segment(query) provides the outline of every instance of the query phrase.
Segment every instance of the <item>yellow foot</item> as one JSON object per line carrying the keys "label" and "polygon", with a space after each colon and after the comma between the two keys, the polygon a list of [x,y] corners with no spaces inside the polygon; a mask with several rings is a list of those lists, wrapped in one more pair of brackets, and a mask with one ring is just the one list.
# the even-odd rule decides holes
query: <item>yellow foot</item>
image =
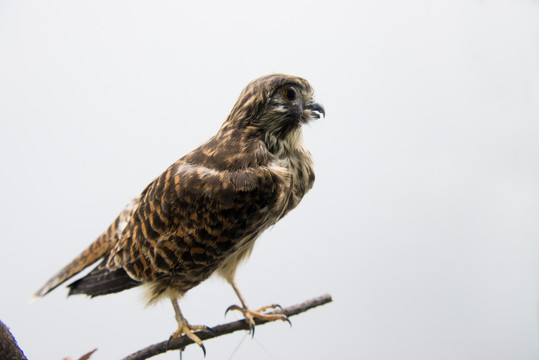
{"label": "yellow foot", "polygon": [[201,325],[191,325],[184,321],[179,321],[178,328],[169,338],[169,343],[172,339],[181,337],[183,334],[189,338],[201,348],[206,357],[206,351],[201,339],[193,332],[198,331],[206,331],[211,333],[215,335],[211,328]]}
{"label": "yellow foot", "polygon": [[237,305],[233,305],[229,306],[225,312],[225,316],[230,310],[236,310],[242,312],[248,325],[250,329],[251,335],[254,336],[255,326],[255,319],[270,321],[280,320],[288,322],[291,327],[291,322],[285,314],[281,313],[265,313],[265,311],[272,309],[282,309],[281,305],[274,304],[265,306],[257,310],[251,310],[245,307],[241,307]]}

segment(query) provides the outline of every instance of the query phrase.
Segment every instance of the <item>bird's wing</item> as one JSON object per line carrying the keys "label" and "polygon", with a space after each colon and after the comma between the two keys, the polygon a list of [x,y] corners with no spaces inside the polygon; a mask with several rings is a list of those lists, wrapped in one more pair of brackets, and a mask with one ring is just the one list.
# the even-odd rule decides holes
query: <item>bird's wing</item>
{"label": "bird's wing", "polygon": [[201,271],[214,270],[222,259],[238,248],[243,240],[263,230],[279,199],[279,179],[265,166],[255,166],[234,170],[217,170],[179,160],[148,186],[142,195],[140,203],[125,229],[120,240],[113,249],[107,266],[111,270],[123,269],[134,279],[141,281],[150,281],[199,269]]}

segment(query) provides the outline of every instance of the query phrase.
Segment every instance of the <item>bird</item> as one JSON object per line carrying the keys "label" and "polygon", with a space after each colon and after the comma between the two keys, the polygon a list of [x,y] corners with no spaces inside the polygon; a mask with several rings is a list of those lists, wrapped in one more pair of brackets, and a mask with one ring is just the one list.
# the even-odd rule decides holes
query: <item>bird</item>
{"label": "bird", "polygon": [[206,352],[203,344],[196,331],[212,331],[208,326],[190,324],[181,312],[178,302],[184,294],[214,274],[220,275],[231,285],[241,305],[232,305],[227,310],[239,310],[254,334],[255,319],[289,321],[284,314],[266,311],[279,306],[273,304],[253,311],[247,304],[235,280],[238,265],[250,256],[256,240],[265,230],[274,225],[299,204],[306,193],[312,188],[315,178],[312,156],[303,141],[302,131],[303,125],[325,116],[325,108],[314,99],[314,91],[309,82],[301,77],[283,74],[269,74],[251,81],[241,92],[234,106],[216,134],[207,141],[172,164],[146,187],[139,196],[130,201],[103,234],[49,280],[36,292],[33,298],[42,297],[86,268],[97,263],[91,271],[68,285],[68,295],[83,294],[92,297],[115,293],[139,286],[143,286],[151,304],[163,299],[170,299],[179,326],[170,338],[186,335]]}

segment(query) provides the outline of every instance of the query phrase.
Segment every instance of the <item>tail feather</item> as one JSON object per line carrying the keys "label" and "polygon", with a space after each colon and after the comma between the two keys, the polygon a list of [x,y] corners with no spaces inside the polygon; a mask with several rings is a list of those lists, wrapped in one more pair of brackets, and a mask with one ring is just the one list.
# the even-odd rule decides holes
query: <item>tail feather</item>
{"label": "tail feather", "polygon": [[111,271],[105,267],[106,260],[105,260],[84,277],[68,285],[69,291],[68,295],[84,294],[93,297],[118,292],[141,285],[143,283],[133,279],[122,269]]}
{"label": "tail feather", "polygon": [[32,299],[43,296],[51,291],[86,268],[90,266],[99,260],[106,257],[109,253],[125,227],[134,210],[138,204],[139,200],[137,197],[129,203],[106,231],[95,241],[72,261],[62,269],[54,276],[42,287],[35,293]]}
{"label": "tail feather", "polygon": [[100,259],[110,252],[112,246],[105,238],[106,233],[100,237],[89,247],[80,254],[70,263],[62,269],[34,294],[33,298],[44,296],[48,293],[56,288],[63,283]]}

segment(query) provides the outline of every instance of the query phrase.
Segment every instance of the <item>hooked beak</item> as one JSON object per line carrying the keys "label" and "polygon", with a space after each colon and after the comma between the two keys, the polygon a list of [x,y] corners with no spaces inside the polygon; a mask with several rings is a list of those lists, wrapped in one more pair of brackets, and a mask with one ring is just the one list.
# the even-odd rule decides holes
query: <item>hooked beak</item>
{"label": "hooked beak", "polygon": [[309,103],[305,105],[305,109],[306,109],[310,110],[312,118],[318,119],[322,116],[321,115],[325,117],[325,110],[323,106],[321,104],[313,102],[314,103]]}

